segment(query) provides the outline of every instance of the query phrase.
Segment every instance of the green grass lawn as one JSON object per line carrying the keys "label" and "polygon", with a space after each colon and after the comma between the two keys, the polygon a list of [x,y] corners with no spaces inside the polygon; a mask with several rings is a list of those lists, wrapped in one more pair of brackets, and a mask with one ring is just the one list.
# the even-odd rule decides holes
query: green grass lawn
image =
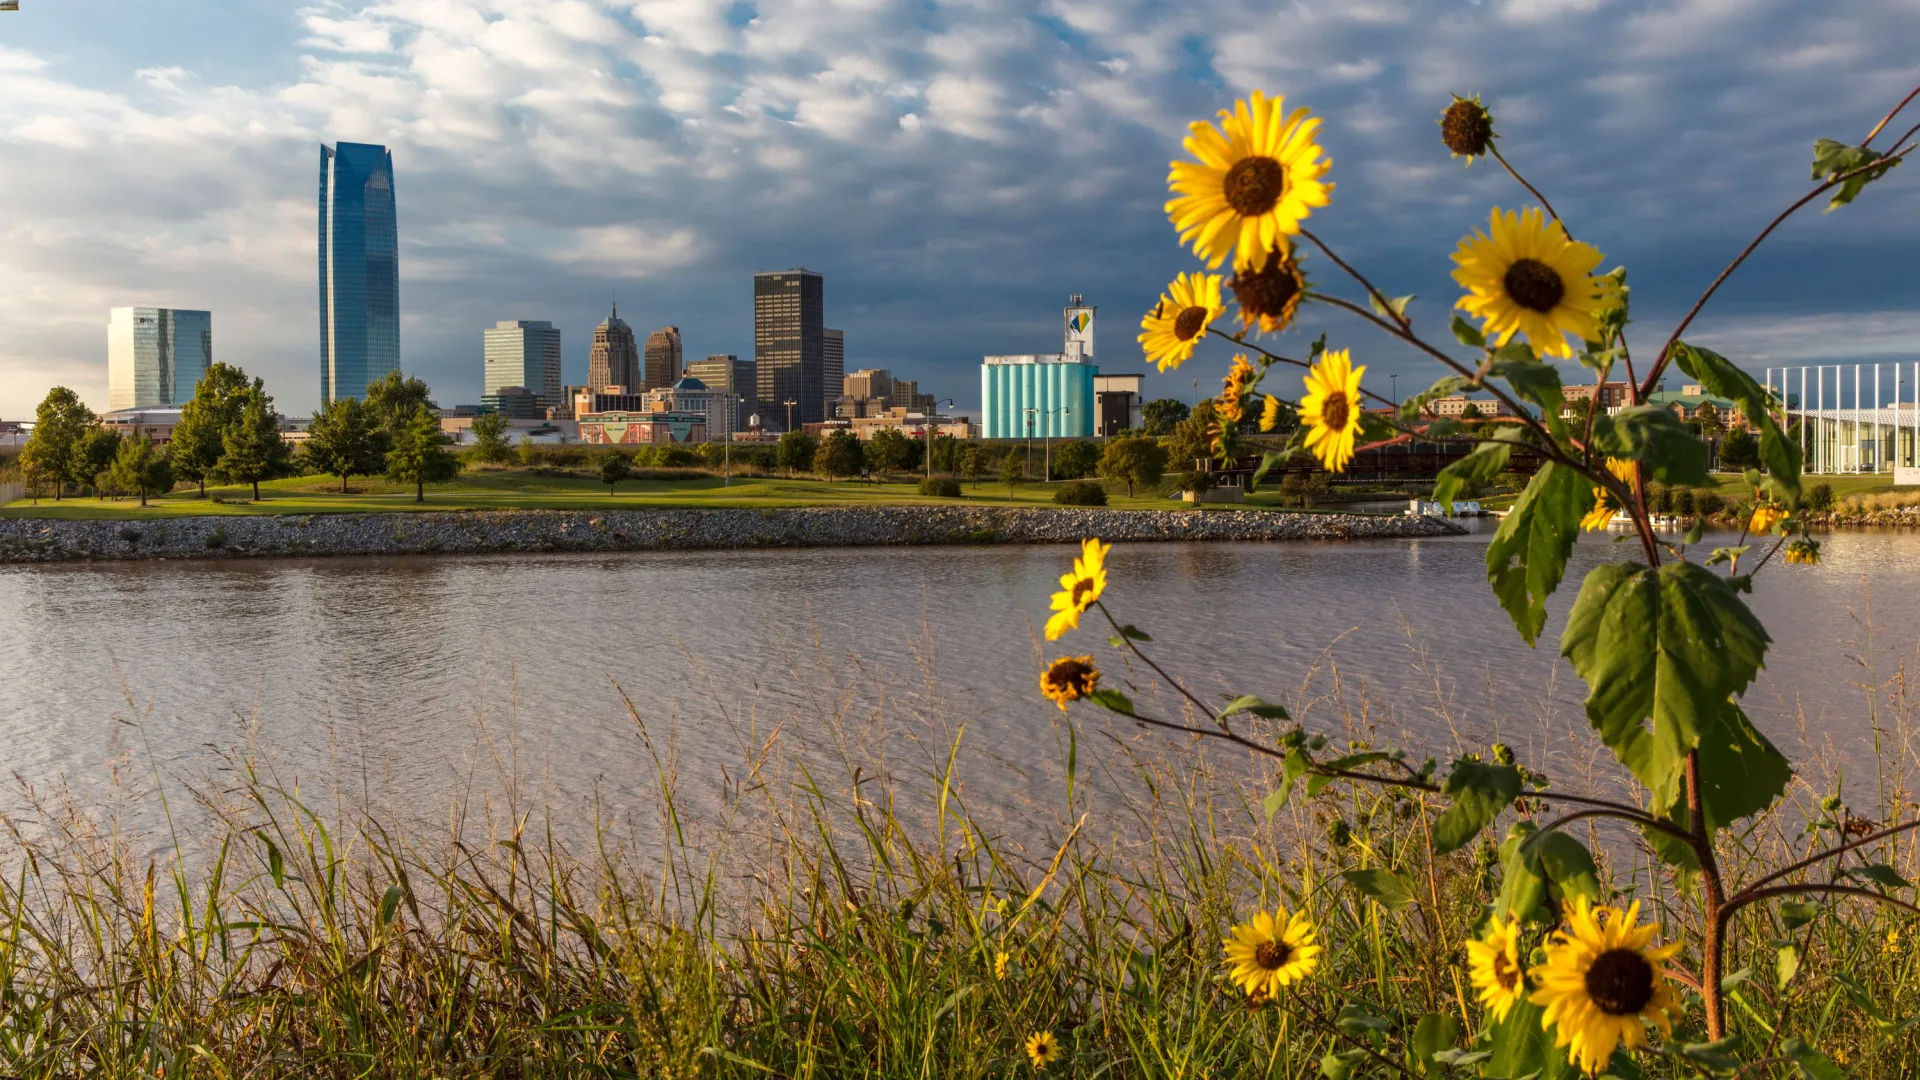
{"label": "green grass lawn", "polygon": [[[919,495],[915,480],[827,482],[818,478],[734,477],[729,486],[718,476],[697,475],[689,479],[627,481],[612,492],[597,480],[560,476],[536,476],[520,470],[488,470],[461,474],[453,483],[427,486],[425,503],[415,502],[413,488],[377,478],[354,477],[348,494],[341,494],[336,478],[309,476],[283,479],[261,484],[262,502],[249,502],[250,489],[243,486],[210,487],[206,501],[192,488],[154,499],[143,509],[135,499],[68,498],[57,503],[45,498],[36,505],[23,500],[0,507],[0,517],[79,519],[128,519],[219,514],[289,514],[506,509],[600,509],[902,505],[1049,506],[1058,484],[1022,483],[1009,498],[1008,486],[983,479],[977,488],[963,481],[964,499],[954,500]],[[1142,491],[1140,495],[1111,494],[1109,507],[1125,509],[1175,509],[1186,504]]]}

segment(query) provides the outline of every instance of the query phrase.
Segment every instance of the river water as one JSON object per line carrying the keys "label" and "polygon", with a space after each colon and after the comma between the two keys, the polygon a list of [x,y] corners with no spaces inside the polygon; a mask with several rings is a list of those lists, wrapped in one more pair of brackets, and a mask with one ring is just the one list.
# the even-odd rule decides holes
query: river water
{"label": "river water", "polygon": [[[0,730],[12,779],[0,800],[110,801],[140,792],[129,812],[153,820],[152,783],[218,782],[240,754],[265,763],[282,783],[348,803],[384,806],[430,821],[471,791],[510,779],[566,814],[615,814],[652,798],[661,767],[676,777],[690,813],[753,782],[756,760],[806,754],[934,773],[957,737],[980,800],[1045,802],[1064,776],[1065,728],[1034,687],[1041,658],[1064,651],[1038,640],[1049,593],[1074,552],[1066,547],[939,548],[122,563],[0,567]],[[1564,612],[1586,567],[1634,553],[1599,536],[1583,539],[1540,649],[1526,649],[1484,584],[1485,533],[1441,540],[1279,544],[1126,544],[1113,552],[1108,600],[1119,616],[1153,633],[1152,654],[1207,699],[1248,691],[1287,703],[1312,726],[1375,725],[1378,739],[1437,753],[1503,738],[1552,773],[1584,769],[1583,685],[1555,652]],[[1845,533],[1828,538],[1821,567],[1769,567],[1751,601],[1776,639],[1767,671],[1746,697],[1750,713],[1791,756],[1824,755],[1855,783],[1872,783],[1871,679],[1881,682],[1879,723],[1900,728],[1899,679],[1920,644],[1920,535]],[[1100,631],[1086,627],[1058,645],[1091,654],[1156,710],[1171,714],[1171,696],[1120,666]],[[1076,706],[1077,736],[1089,747],[1121,729]]]}

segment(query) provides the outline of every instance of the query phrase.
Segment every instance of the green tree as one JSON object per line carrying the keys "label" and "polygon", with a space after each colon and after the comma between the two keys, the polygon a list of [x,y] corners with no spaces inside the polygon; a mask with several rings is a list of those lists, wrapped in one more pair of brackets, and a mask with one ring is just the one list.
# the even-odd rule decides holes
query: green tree
{"label": "green tree", "polygon": [[628,479],[631,474],[631,466],[625,456],[616,451],[607,454],[599,463],[599,479],[609,485],[611,495],[615,490],[618,483]]}
{"label": "green tree", "polygon": [[1003,456],[999,468],[1000,480],[1007,485],[1010,500],[1015,497],[1018,483],[1024,478],[1024,464],[1018,454],[1007,453]]}
{"label": "green tree", "polygon": [[65,387],[53,387],[37,408],[34,433],[23,448],[20,461],[23,475],[53,484],[56,502],[62,497],[64,486],[80,466],[76,462],[82,455],[84,441],[90,431],[98,429],[98,417],[81,402],[77,394]]}
{"label": "green tree", "polygon": [[950,473],[958,473],[962,452],[961,441],[952,435],[935,435],[933,442],[932,465],[935,470]]}
{"label": "green tree", "polygon": [[247,391],[252,390],[265,394],[263,381],[255,377],[250,383],[242,369],[215,361],[196,384],[194,397],[183,406],[181,417],[169,439],[169,454],[177,477],[198,485],[201,497],[205,499],[207,480],[218,479],[219,462],[225,453],[225,436],[238,422]]}
{"label": "green tree", "polygon": [[123,439],[119,432],[109,430],[96,424],[84,432],[70,461],[69,477],[72,482],[94,487],[97,497],[105,498],[104,482],[105,474],[113,467]]}
{"label": "green tree", "polygon": [[797,469],[812,469],[819,446],[819,439],[803,431],[790,431],[782,435],[777,445],[777,459],[780,466],[788,469],[790,478]]}
{"label": "green tree", "polygon": [[371,475],[381,470],[384,464],[380,446],[380,434],[373,429],[369,410],[358,398],[344,397],[325,404],[314,416],[308,437],[301,448],[301,457],[311,471],[340,477],[342,494],[348,493],[348,478],[352,475]]}
{"label": "green tree", "polygon": [[399,482],[410,482],[416,484],[416,502],[424,502],[424,484],[429,483],[442,483],[453,479],[458,473],[458,459],[444,448],[439,422],[425,401],[416,405],[412,419],[400,427],[386,456],[387,476]]}
{"label": "green tree", "polygon": [[875,471],[911,471],[917,469],[923,461],[924,447],[920,440],[916,439],[897,429],[888,428],[876,432],[871,440],[865,444],[864,454],[867,464]]}
{"label": "green tree", "polygon": [[136,435],[122,440],[109,473],[113,485],[120,491],[131,491],[138,494],[141,506],[148,506],[148,494],[162,494],[173,488],[174,474],[167,455],[158,451],[148,439]]}
{"label": "green tree", "polygon": [[1761,461],[1758,439],[1743,425],[1735,425],[1722,441],[1718,458],[1723,468],[1736,471],[1760,467]]}
{"label": "green tree", "polygon": [[374,429],[383,434],[387,442],[382,451],[390,449],[394,441],[413,421],[420,407],[432,408],[429,387],[420,379],[406,377],[396,369],[367,387],[365,402]]}
{"label": "green tree", "polygon": [[1147,402],[1143,407],[1143,420],[1146,434],[1160,436],[1172,434],[1174,427],[1189,417],[1190,413],[1189,407],[1176,399],[1163,398]]}
{"label": "green tree", "polygon": [[1080,479],[1096,473],[1102,448],[1094,442],[1076,440],[1062,444],[1052,452],[1052,467],[1055,479]]}
{"label": "green tree", "polygon": [[535,443],[530,435],[523,433],[517,443],[516,454],[522,467],[531,468],[538,462],[539,452]]}
{"label": "green tree", "polygon": [[1164,477],[1169,459],[1167,450],[1158,440],[1148,436],[1132,436],[1109,440],[1099,462],[1099,474],[1106,479],[1126,484],[1129,497],[1133,495],[1136,484],[1155,485]]}
{"label": "green tree", "polygon": [[215,479],[251,485],[254,501],[260,501],[259,485],[261,481],[283,475],[290,470],[291,456],[287,444],[280,434],[278,419],[271,407],[271,400],[259,387],[251,387],[242,393],[239,416],[223,435],[223,452],[214,470]]}
{"label": "green tree", "polygon": [[1212,458],[1212,436],[1209,430],[1214,420],[1213,405],[1211,399],[1203,399],[1194,406],[1190,416],[1176,425],[1167,440],[1168,459],[1183,470],[1192,469],[1194,462]]}
{"label": "green tree", "polygon": [[836,476],[856,476],[864,461],[864,455],[858,439],[848,431],[835,431],[819,444],[813,460],[813,470],[826,476],[830,483]]}
{"label": "green tree", "polygon": [[967,447],[961,459],[961,468],[970,478],[973,486],[977,488],[980,477],[986,470],[988,462],[988,454],[984,447],[976,445]]}
{"label": "green tree", "polygon": [[1710,401],[1703,401],[1694,414],[1693,419],[1703,437],[1711,441],[1719,434],[1723,426],[1719,409]]}
{"label": "green tree", "polygon": [[508,438],[510,424],[507,418],[499,412],[487,412],[475,418],[471,428],[474,438],[473,456],[484,463],[495,464],[504,463],[513,457],[513,449]]}

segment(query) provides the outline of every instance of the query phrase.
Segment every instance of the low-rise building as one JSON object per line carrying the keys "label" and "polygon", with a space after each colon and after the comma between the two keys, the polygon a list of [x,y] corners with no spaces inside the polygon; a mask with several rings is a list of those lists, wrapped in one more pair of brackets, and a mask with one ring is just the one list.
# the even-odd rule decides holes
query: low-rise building
{"label": "low-rise building", "polygon": [[1103,374],[1095,373],[1094,378],[1094,434],[1101,437],[1111,437],[1123,430],[1141,430],[1145,427],[1143,389],[1144,374]]}
{"label": "low-rise building", "polygon": [[699,413],[638,411],[610,411],[582,415],[578,420],[580,442],[592,445],[628,445],[651,444],[693,445],[705,443],[708,439],[707,417]]}
{"label": "low-rise building", "polygon": [[1562,392],[1563,400],[1569,405],[1581,401],[1591,401],[1610,414],[1628,405],[1630,390],[1629,384],[1623,381],[1613,381],[1602,384],[1588,383],[1574,383],[1563,386]]}
{"label": "low-rise building", "polygon": [[730,401],[730,395],[710,388],[701,380],[692,376],[684,376],[667,388],[652,390],[646,396],[646,403],[650,412],[697,413],[705,418],[707,431],[716,439],[723,440],[729,438],[732,430],[736,402]]}
{"label": "low-rise building", "polygon": [[126,437],[143,437],[156,446],[166,443],[180,420],[183,409],[177,406],[159,406],[115,410],[100,415],[101,425]]}
{"label": "low-rise building", "polygon": [[482,409],[497,412],[510,419],[523,420],[545,420],[547,416],[547,406],[544,398],[524,386],[505,386],[482,396]]}
{"label": "low-rise building", "polygon": [[1458,419],[1467,416],[1469,407],[1473,409],[1473,418],[1488,419],[1508,418],[1517,415],[1502,400],[1492,397],[1470,397],[1463,392],[1439,398],[1429,402],[1426,411],[1437,417]]}

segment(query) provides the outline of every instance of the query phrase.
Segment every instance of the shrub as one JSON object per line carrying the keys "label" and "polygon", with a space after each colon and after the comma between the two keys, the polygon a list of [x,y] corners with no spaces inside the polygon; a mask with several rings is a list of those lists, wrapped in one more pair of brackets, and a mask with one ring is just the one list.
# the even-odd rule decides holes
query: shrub
{"label": "shrub", "polygon": [[1696,512],[1696,494],[1693,488],[1681,488],[1674,491],[1672,506],[1674,512],[1683,516],[1689,516]]}
{"label": "shrub", "polygon": [[919,481],[918,487],[919,493],[923,495],[947,498],[961,498],[963,493],[957,479],[950,477],[927,477]]}
{"label": "shrub", "polygon": [[1106,490],[1099,482],[1081,480],[1067,483],[1055,491],[1052,501],[1058,505],[1081,506],[1104,506],[1108,503]]}
{"label": "shrub", "polygon": [[1831,483],[1821,482],[1809,489],[1804,500],[1808,509],[1818,512],[1830,511],[1834,507],[1835,498]]}
{"label": "shrub", "polygon": [[1694,505],[1696,512],[1703,516],[1711,517],[1720,513],[1726,508],[1726,500],[1716,492],[1702,490],[1695,495]]}
{"label": "shrub", "polygon": [[689,448],[678,446],[661,446],[655,448],[653,465],[667,468],[688,468],[697,465],[697,458]]}

